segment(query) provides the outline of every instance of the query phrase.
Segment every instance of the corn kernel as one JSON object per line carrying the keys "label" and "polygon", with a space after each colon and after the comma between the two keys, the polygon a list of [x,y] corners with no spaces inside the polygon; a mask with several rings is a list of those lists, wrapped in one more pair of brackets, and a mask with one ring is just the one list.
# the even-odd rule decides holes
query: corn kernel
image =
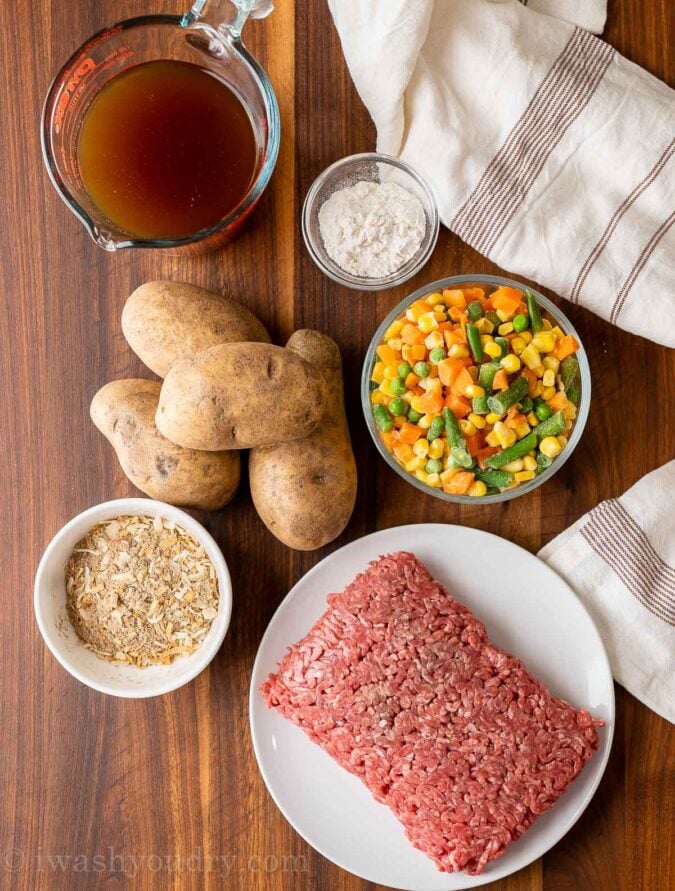
{"label": "corn kernel", "polygon": [[480,497],[484,496],[487,492],[487,487],[485,483],[480,480],[476,480],[471,486],[468,491],[468,495],[474,497]]}
{"label": "corn kernel", "polygon": [[428,473],[423,469],[419,469],[414,472],[414,476],[421,482],[426,483],[428,479]]}
{"label": "corn kernel", "polygon": [[371,402],[373,405],[380,404],[386,404],[390,401],[388,397],[378,389],[371,393]]}
{"label": "corn kernel", "polygon": [[443,333],[437,330],[432,332],[425,338],[424,343],[425,347],[430,351],[439,346],[444,346],[444,340]]}
{"label": "corn kernel", "polygon": [[492,358],[500,357],[501,353],[501,349],[496,343],[492,342],[488,343],[484,346],[484,352]]}
{"label": "corn kernel", "polygon": [[371,377],[371,381],[379,384],[383,381],[384,377],[384,373],[386,366],[384,362],[380,361],[373,366]]}
{"label": "corn kernel", "polygon": [[534,411],[531,411],[527,416],[527,420],[531,427],[535,427],[539,425],[539,420],[536,415]]}
{"label": "corn kernel", "polygon": [[433,459],[437,459],[441,458],[444,452],[444,442],[442,438],[438,437],[429,444],[428,453],[429,458]]}
{"label": "corn kernel", "polygon": [[508,321],[501,324],[498,328],[498,333],[503,336],[512,333],[514,329],[512,322]]}
{"label": "corn kernel", "polygon": [[425,438],[420,438],[412,446],[414,454],[419,457],[426,457],[429,451],[429,441]]}
{"label": "corn kernel", "polygon": [[443,440],[444,444],[443,456],[445,460],[451,456],[451,450],[449,442],[447,440]]}
{"label": "corn kernel", "polygon": [[503,417],[503,413],[501,414],[495,413],[490,411],[485,417],[487,424],[493,425],[499,421]]}
{"label": "corn kernel", "polygon": [[537,467],[537,463],[535,458],[529,454],[522,459],[525,470],[529,470],[536,471]]}
{"label": "corn kernel", "polygon": [[439,303],[435,305],[434,304],[433,309],[434,313],[441,313],[446,314],[446,307],[443,303]]}
{"label": "corn kernel", "polygon": [[541,363],[539,352],[534,343],[530,343],[521,354],[520,359],[532,370],[536,369]]}
{"label": "corn kernel", "polygon": [[546,388],[554,388],[555,382],[555,373],[550,369],[546,369],[543,375],[542,380],[542,385]]}
{"label": "corn kernel", "polygon": [[445,311],[433,310],[433,315],[437,322],[442,322],[447,321],[447,315]]}
{"label": "corn kernel", "polygon": [[[554,396],[556,391],[554,387],[550,386],[551,387],[544,387],[541,396],[546,402]],[[543,380],[542,383],[543,385]]]}
{"label": "corn kernel", "polygon": [[533,335],[531,331],[527,330],[522,332],[521,331],[520,337],[524,340],[526,344],[528,344],[532,341],[533,337]]}
{"label": "corn kernel", "polygon": [[467,385],[464,392],[464,395],[469,398],[479,398],[485,396],[485,392],[484,388],[475,384]]}
{"label": "corn kernel", "polygon": [[391,381],[399,377],[398,373],[397,366],[393,365],[387,365],[384,370],[384,379]]}
{"label": "corn kernel", "polygon": [[493,447],[497,447],[500,445],[499,440],[497,436],[494,431],[489,432],[485,437],[487,445]]}
{"label": "corn kernel", "polygon": [[441,485],[440,474],[436,472],[427,474],[426,484],[432,487],[440,487]]}
{"label": "corn kernel", "polygon": [[542,379],[546,369],[544,368],[543,364],[540,364],[533,369],[532,369],[537,377]]}
{"label": "corn kernel", "polygon": [[546,356],[542,363],[546,369],[553,371],[555,375],[559,370],[560,364],[560,360],[553,356]]}
{"label": "corn kernel", "polygon": [[462,309],[466,308],[466,298],[464,292],[460,289],[446,289],[442,295],[443,301],[449,306],[454,306]]}
{"label": "corn kernel", "polygon": [[417,322],[422,315],[428,312],[428,304],[420,300],[421,301],[416,301],[407,309],[405,314],[407,319],[412,322]]}
{"label": "corn kernel", "polygon": [[566,436],[564,435],[560,435],[556,438],[561,446],[561,449],[565,447],[568,441]]}
{"label": "corn kernel", "polygon": [[490,335],[494,332],[494,324],[488,319],[482,316],[475,324],[476,327],[481,334]]}
{"label": "corn kernel", "polygon": [[516,473],[524,469],[524,461],[521,459],[516,459],[504,465],[500,469],[510,473]]}
{"label": "corn kernel", "polygon": [[423,467],[425,463],[425,458],[420,456],[415,456],[415,458],[411,459],[405,463],[405,469],[409,472],[413,473]]}
{"label": "corn kernel", "polygon": [[508,374],[512,374],[521,369],[521,360],[515,355],[509,353],[501,359],[500,364],[506,371]]}
{"label": "corn kernel", "polygon": [[494,338],[489,334],[482,334],[480,337],[481,342],[482,346],[484,346],[489,343],[494,342]]}
{"label": "corn kernel", "polygon": [[516,356],[520,355],[526,347],[526,343],[521,336],[515,336],[511,341],[511,348],[513,352]]}
{"label": "corn kernel", "polygon": [[460,429],[464,436],[469,437],[473,435],[477,432],[477,428],[467,419],[461,419],[459,422]]}
{"label": "corn kernel", "polygon": [[425,298],[426,303],[436,309],[440,306],[440,308],[444,310],[445,306],[443,302],[443,297],[441,293],[437,292],[433,292]]}
{"label": "corn kernel", "polygon": [[540,381],[537,381],[531,393],[531,398],[536,398],[540,397],[543,391],[543,387]]}
{"label": "corn kernel", "polygon": [[508,321],[510,317],[510,315],[504,311],[499,309],[495,311],[497,315],[503,323]]}
{"label": "corn kernel", "polygon": [[473,424],[475,428],[479,429],[484,429],[487,423],[485,417],[482,416],[475,413],[470,413],[467,419]]}
{"label": "corn kernel", "polygon": [[448,356],[451,358],[468,358],[470,354],[469,349],[463,345],[457,344],[453,344],[448,350]]}
{"label": "corn kernel", "polygon": [[577,409],[573,402],[568,402],[568,404],[563,411],[564,411],[565,417],[569,420],[575,420],[577,413]]}
{"label": "corn kernel", "polygon": [[439,475],[440,479],[443,484],[448,482],[458,472],[459,468],[455,467],[450,467],[445,470]]}
{"label": "corn kernel", "polygon": [[508,427],[501,421],[496,421],[494,428],[494,432],[501,447],[505,449],[514,444],[516,440],[516,435],[515,431]]}
{"label": "corn kernel", "polygon": [[395,351],[400,352],[402,348],[403,343],[402,339],[398,338],[392,338],[387,340],[387,345]]}
{"label": "corn kernel", "polygon": [[467,370],[473,381],[477,381],[479,374],[479,372],[477,366],[473,365],[467,369]]}
{"label": "corn kernel", "polygon": [[390,381],[385,378],[379,386],[379,390],[389,397],[394,395],[391,390]]}
{"label": "corn kernel", "polygon": [[539,448],[542,453],[548,457],[553,458],[557,456],[561,452],[562,448],[556,437],[552,436],[544,438],[539,444]]}
{"label": "corn kernel", "polygon": [[560,339],[564,336],[564,334],[560,327],[556,325],[551,329],[551,333],[555,336],[556,341]]}
{"label": "corn kernel", "polygon": [[403,321],[399,319],[394,321],[387,329],[384,335],[384,340],[386,341],[397,336],[401,332],[404,325]]}
{"label": "corn kernel", "polygon": [[524,471],[517,472],[514,476],[514,480],[519,483],[529,481],[535,477],[535,470],[522,470]]}
{"label": "corn kernel", "polygon": [[427,334],[438,328],[438,321],[433,314],[430,312],[420,316],[417,322],[419,328],[423,333]]}
{"label": "corn kernel", "polygon": [[555,348],[556,343],[555,338],[550,331],[540,331],[533,337],[532,344],[538,351],[545,353],[551,353]]}
{"label": "corn kernel", "polygon": [[550,321],[550,320],[546,318],[542,320],[542,326],[543,330],[547,331],[551,331],[553,327],[551,322]]}
{"label": "corn kernel", "polygon": [[427,429],[430,427],[433,420],[435,416],[432,414],[425,414],[417,423],[418,426],[423,429]]}
{"label": "corn kernel", "polygon": [[530,427],[526,420],[516,426],[514,429],[517,439],[522,439],[530,433]]}

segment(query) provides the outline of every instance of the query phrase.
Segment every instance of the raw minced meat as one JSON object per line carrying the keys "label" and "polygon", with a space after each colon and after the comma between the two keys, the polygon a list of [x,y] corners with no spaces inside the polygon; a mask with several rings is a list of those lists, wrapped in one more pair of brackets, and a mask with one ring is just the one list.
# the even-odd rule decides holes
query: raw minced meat
{"label": "raw minced meat", "polygon": [[360,777],[378,801],[388,805],[402,823],[409,841],[433,859],[440,870],[478,874],[559,798],[597,748],[599,720],[555,696],[515,657],[492,645],[481,622],[445,590],[410,552],[379,557],[341,593],[328,596],[329,607],[303,639],[291,648],[262,688],[265,701],[299,726],[343,767]]}

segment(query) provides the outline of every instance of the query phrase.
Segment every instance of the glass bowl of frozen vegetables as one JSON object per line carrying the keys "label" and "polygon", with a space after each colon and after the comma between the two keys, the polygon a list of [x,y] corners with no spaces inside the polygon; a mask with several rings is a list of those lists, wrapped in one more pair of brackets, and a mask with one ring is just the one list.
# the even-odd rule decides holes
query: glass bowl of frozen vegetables
{"label": "glass bowl of frozen vegetables", "polygon": [[590,370],[581,339],[569,320],[555,304],[536,291],[508,278],[481,275],[442,278],[416,291],[393,309],[379,327],[368,349],[362,372],[362,404],[367,426],[381,455],[398,474],[422,491],[447,501],[462,503],[497,503],[531,492],[555,474],[575,450],[586,424],[591,396]]}

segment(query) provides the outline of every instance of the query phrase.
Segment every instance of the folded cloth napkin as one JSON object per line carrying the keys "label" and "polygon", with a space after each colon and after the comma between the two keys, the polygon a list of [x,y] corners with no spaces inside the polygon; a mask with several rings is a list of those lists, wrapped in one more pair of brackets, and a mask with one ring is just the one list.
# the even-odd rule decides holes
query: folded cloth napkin
{"label": "folded cloth napkin", "polygon": [[442,221],[472,246],[512,273],[532,278],[629,331],[675,347],[675,117],[674,92],[585,29],[534,7],[599,29],[606,7],[600,0],[495,0],[328,0],[353,80],[377,127],[377,150],[401,157],[424,175],[434,191]]}
{"label": "folded cloth napkin", "polygon": [[619,498],[602,502],[541,550],[538,555],[569,583],[594,619],[605,644],[615,680],[656,712],[675,724],[675,460],[645,476]]}

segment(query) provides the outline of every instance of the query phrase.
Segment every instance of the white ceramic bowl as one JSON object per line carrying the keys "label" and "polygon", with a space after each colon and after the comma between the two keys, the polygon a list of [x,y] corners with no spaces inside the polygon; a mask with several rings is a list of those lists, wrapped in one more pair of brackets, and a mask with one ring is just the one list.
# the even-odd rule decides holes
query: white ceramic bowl
{"label": "white ceramic bowl", "polygon": [[[142,498],[126,498],[102,503],[82,512],[67,523],[50,542],[40,562],[35,579],[34,604],[37,623],[45,643],[62,666],[79,681],[100,692],[124,698],[145,698],[168,693],[191,681],[210,663],[221,646],[229,625],[232,607],[232,589],[228,568],[220,548],[204,527],[182,510],[161,502]],[[143,668],[113,665],[103,660],[87,649],[72,627],[66,611],[65,567],[75,545],[98,523],[122,515],[160,516],[181,525],[199,540],[215,567],[219,585],[219,610],[204,641],[192,654],[176,658],[170,665],[160,665]]]}

